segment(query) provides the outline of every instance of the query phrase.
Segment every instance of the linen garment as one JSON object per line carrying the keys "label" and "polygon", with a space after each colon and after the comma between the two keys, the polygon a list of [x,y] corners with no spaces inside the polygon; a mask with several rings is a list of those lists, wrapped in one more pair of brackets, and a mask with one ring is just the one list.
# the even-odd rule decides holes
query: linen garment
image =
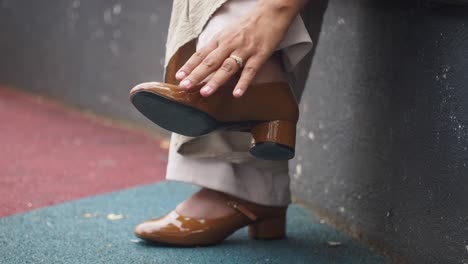
{"label": "linen garment", "polygon": [[[254,158],[249,153],[251,138],[250,133],[238,132],[217,131],[207,135],[194,138],[172,133],[166,179],[189,183],[216,190],[253,202],[265,205],[278,206],[285,206],[291,202],[287,161],[267,161]],[[174,0],[166,48],[166,67],[179,48],[193,40],[197,39],[197,49],[203,48],[219,32],[229,25],[233,24],[255,7],[257,0],[216,0],[212,1],[194,0]],[[292,23],[278,49],[281,53],[285,70],[292,73],[299,62],[312,48],[312,41],[299,15]]]}

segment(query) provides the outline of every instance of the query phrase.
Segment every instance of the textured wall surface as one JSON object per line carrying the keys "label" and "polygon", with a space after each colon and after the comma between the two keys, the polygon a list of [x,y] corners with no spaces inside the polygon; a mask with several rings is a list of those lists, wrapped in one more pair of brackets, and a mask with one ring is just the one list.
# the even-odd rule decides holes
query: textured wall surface
{"label": "textured wall surface", "polygon": [[138,82],[154,80],[161,80],[163,73],[163,60],[167,30],[170,14],[171,0],[148,0],[126,1],[104,0],[83,1],[77,0],[53,0],[41,1],[19,0],[0,0],[0,79],[2,83],[53,97],[82,108],[113,117],[139,121],[143,124],[148,124],[144,119],[131,105],[128,99],[128,90]]}
{"label": "textured wall surface", "polygon": [[293,189],[296,194],[337,221],[351,226],[351,230],[408,258],[411,263],[468,263],[468,71],[468,9],[461,7],[391,4],[373,1],[352,1],[330,0],[327,9],[301,106],[302,114],[298,131],[297,158],[292,163]]}

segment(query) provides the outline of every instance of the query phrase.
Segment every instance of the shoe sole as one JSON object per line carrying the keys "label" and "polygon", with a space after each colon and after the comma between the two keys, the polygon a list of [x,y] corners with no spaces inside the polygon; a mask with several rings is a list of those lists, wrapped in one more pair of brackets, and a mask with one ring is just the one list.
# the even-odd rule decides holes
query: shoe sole
{"label": "shoe sole", "polygon": [[193,137],[204,135],[216,130],[219,125],[217,120],[206,113],[192,107],[177,103],[165,98],[149,92],[141,91],[143,92],[138,92],[131,96],[131,102],[143,115],[159,126],[172,132],[183,135]]}
{"label": "shoe sole", "polygon": [[288,160],[294,158],[295,154],[295,150],[285,145],[274,142],[260,142],[252,146],[250,150],[250,154],[256,157],[261,159],[277,161],[284,160]]}

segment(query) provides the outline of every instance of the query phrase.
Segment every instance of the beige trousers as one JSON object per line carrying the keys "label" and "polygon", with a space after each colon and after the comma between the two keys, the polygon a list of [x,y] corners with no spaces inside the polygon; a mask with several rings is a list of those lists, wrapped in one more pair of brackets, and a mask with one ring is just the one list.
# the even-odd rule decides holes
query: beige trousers
{"label": "beige trousers", "polygon": [[[224,132],[218,131],[198,138],[189,138],[173,133],[171,139],[166,179],[194,184],[199,186],[216,190],[253,202],[266,205],[279,206],[288,205],[291,201],[289,170],[287,161],[267,161],[256,159],[248,153],[250,146],[251,137],[249,133],[237,132]],[[199,36],[197,44],[197,50],[206,45],[219,31],[238,20],[244,14],[254,7],[256,0],[230,0],[223,4],[210,19]],[[292,71],[299,62],[312,48],[312,42],[299,15],[291,25],[284,39],[278,48],[281,52],[286,71]]]}

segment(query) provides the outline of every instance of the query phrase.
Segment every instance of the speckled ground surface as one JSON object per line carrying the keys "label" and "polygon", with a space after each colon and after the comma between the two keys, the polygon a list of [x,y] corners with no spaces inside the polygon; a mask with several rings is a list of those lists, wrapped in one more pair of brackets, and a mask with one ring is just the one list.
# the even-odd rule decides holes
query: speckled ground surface
{"label": "speckled ground surface", "polygon": [[[170,210],[196,189],[194,187],[179,183],[165,182],[83,199],[0,219],[0,263],[243,263],[361,263],[386,263],[384,258],[373,253],[363,246],[330,227],[319,223],[318,219],[297,205],[292,205],[288,211],[288,239],[275,241],[258,241],[247,238],[246,229],[241,229],[226,240],[223,244],[212,247],[180,248],[151,246],[135,238],[132,232],[133,226],[142,220],[160,215]],[[330,246],[328,241],[341,242],[340,246]]]}

